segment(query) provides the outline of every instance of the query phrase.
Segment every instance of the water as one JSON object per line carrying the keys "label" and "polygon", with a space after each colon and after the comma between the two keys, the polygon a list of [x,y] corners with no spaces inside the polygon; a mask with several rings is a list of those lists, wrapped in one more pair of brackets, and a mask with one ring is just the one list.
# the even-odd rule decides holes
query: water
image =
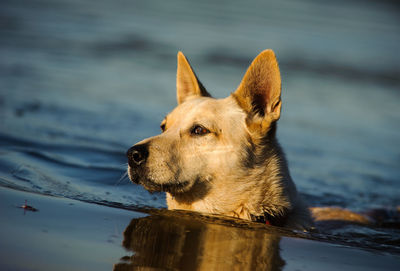
{"label": "water", "polygon": [[[149,216],[142,212],[106,207],[65,198],[47,196],[0,187],[0,212],[5,219],[0,219],[0,265],[3,270],[133,270],[141,269],[162,270],[297,270],[364,270],[397,270],[400,262],[400,257],[393,254],[342,246],[332,242],[318,242],[302,238],[293,238],[294,234],[286,232],[281,228],[267,227],[261,224],[224,218],[208,217],[202,216],[197,213],[183,212],[170,212],[160,209],[152,210],[153,214]],[[13,206],[19,199],[25,199],[37,208],[38,212],[29,212]]]}
{"label": "water", "polygon": [[[279,124],[278,135],[287,155],[293,179],[311,206],[340,206],[361,212],[373,208],[395,208],[400,205],[400,110],[400,56],[397,51],[400,41],[399,6],[389,1],[342,1],[331,3],[312,1],[255,1],[251,3],[242,1],[201,1],[190,3],[186,1],[153,1],[149,2],[115,1],[1,1],[0,17],[0,186],[97,203],[138,207],[165,207],[164,194],[148,194],[142,187],[131,184],[123,177],[126,166],[125,151],[136,142],[159,132],[159,122],[175,105],[175,75],[177,50],[183,50],[204,84],[215,97],[224,97],[234,91],[251,60],[263,49],[274,48],[280,63],[283,83],[283,114]],[[349,229],[336,235],[352,238],[362,246],[366,241],[387,244],[391,239],[398,245],[399,231],[379,228],[371,233],[365,229]]]}

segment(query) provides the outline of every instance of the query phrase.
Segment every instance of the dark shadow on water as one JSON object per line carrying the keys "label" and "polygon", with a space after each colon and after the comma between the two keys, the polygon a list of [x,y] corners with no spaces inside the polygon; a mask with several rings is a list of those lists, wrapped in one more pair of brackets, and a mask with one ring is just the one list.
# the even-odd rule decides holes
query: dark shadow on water
{"label": "dark shadow on water", "polygon": [[134,254],[122,257],[120,262],[114,265],[114,270],[282,270],[285,263],[280,255],[279,248],[280,236],[268,232],[208,223],[189,217],[170,217],[163,215],[153,215],[146,217],[132,220],[125,230],[123,243],[123,247]]}

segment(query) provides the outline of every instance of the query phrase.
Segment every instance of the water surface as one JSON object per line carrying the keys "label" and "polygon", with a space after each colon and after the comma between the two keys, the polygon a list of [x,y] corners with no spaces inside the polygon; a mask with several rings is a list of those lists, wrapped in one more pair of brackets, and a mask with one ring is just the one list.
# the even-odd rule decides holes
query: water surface
{"label": "water surface", "polygon": [[[4,187],[96,203],[134,207],[165,207],[164,194],[148,194],[142,187],[131,184],[123,177],[126,165],[125,151],[136,142],[159,132],[159,122],[175,105],[175,86],[176,52],[181,49],[187,55],[203,83],[215,97],[224,97],[234,91],[250,62],[262,49],[271,48],[275,50],[281,67],[283,86],[283,114],[279,124],[278,135],[287,155],[294,180],[308,203],[313,206],[338,206],[360,211],[376,208],[395,208],[400,205],[400,113],[398,109],[400,104],[399,6],[389,1],[342,1],[324,4],[313,1],[255,1],[251,4],[241,1],[218,2],[156,1],[147,2],[115,1],[22,1],[2,1],[0,16],[0,185]],[[373,247],[398,246],[400,239],[398,229],[351,229],[337,234],[347,240],[353,238],[363,246],[367,240]]]}

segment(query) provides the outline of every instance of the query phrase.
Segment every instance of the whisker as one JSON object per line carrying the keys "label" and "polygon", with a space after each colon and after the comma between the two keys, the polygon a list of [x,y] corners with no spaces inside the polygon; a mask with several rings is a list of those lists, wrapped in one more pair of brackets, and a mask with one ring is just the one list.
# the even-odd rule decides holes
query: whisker
{"label": "whisker", "polygon": [[121,184],[124,180],[124,178],[125,180],[128,175],[128,171],[125,171],[125,172],[114,185],[116,186],[117,185]]}

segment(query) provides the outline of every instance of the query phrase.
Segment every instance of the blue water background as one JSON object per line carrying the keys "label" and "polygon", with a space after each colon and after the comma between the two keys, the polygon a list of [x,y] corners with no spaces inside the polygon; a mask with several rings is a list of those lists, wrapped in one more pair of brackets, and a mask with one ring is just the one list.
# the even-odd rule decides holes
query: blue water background
{"label": "blue water background", "polygon": [[68,0],[46,1],[14,0],[1,2],[0,17],[0,186],[94,202],[115,202],[128,206],[165,207],[164,194],[152,194],[122,178],[126,167],[125,151],[135,142],[158,133],[160,120],[176,105],[175,90],[176,52],[181,49],[190,60],[197,74],[208,90],[216,97],[225,97],[235,90],[252,59],[265,48],[274,48],[280,64],[283,84],[283,112],[279,125],[278,136],[288,158],[292,175],[299,189],[311,206],[341,206],[360,212],[371,208],[400,206],[400,56],[399,52],[400,34],[399,5],[391,1],[236,1],[184,1]]}

